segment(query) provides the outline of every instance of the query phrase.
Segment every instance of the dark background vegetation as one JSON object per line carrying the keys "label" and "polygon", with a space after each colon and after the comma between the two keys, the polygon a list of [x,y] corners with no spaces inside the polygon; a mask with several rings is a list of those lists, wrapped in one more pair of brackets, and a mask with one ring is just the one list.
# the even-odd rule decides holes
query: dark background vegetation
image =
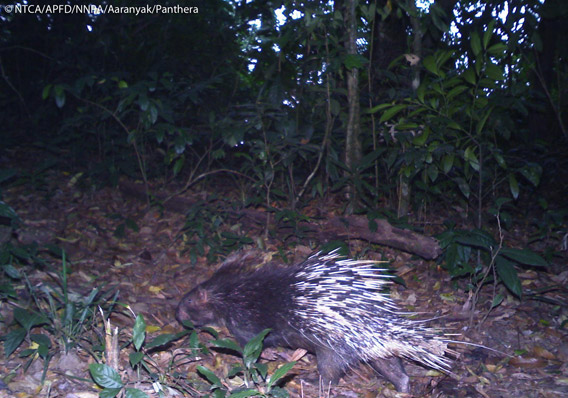
{"label": "dark background vegetation", "polygon": [[[46,173],[57,169],[77,176],[76,189],[93,192],[129,180],[142,180],[149,204],[161,208],[168,203],[156,195],[164,189],[173,196],[204,191],[204,200],[187,212],[186,232],[193,234],[191,256],[222,253],[252,242],[247,236],[219,235],[218,200],[225,200],[231,208],[264,209],[277,219],[304,220],[315,204],[338,203],[338,213],[378,217],[422,232],[424,223],[439,221],[438,236],[444,253],[439,262],[454,276],[469,276],[471,290],[490,281],[503,282],[509,293],[521,298],[522,290],[517,276],[518,266],[541,266],[558,260],[560,251],[566,250],[568,210],[568,65],[568,3],[562,0],[501,0],[469,1],[443,0],[417,6],[412,0],[264,1],[149,1],[139,5],[196,6],[199,12],[153,14],[19,13],[0,11],[0,182],[3,188],[25,185],[41,191]],[[33,260],[6,242],[2,258],[7,277],[3,297],[10,297],[9,282],[20,277],[14,267]],[[3,224],[18,229],[13,204],[1,201]],[[503,242],[503,232],[523,227],[524,241]],[[112,1],[113,7],[131,6],[132,1]],[[64,5],[86,5],[92,2],[67,0]]]}

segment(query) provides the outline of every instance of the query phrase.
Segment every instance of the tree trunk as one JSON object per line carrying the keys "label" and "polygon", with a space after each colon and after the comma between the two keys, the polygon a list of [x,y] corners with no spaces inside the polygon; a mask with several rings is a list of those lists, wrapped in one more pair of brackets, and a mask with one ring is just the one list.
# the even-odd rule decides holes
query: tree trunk
{"label": "tree trunk", "polygon": [[[357,66],[347,70],[348,114],[348,119],[346,129],[345,162],[349,173],[355,172],[355,167],[362,157],[362,150],[360,140],[360,115],[359,92],[359,75]],[[344,4],[344,21],[347,32],[347,37],[345,43],[346,51],[348,55],[357,55],[357,46],[356,42],[357,38],[356,6],[356,0],[347,0]],[[357,203],[355,184],[352,182],[348,185],[347,196],[349,204],[347,209],[348,213],[352,213]],[[355,178],[359,178],[355,175],[351,175],[351,182]]]}

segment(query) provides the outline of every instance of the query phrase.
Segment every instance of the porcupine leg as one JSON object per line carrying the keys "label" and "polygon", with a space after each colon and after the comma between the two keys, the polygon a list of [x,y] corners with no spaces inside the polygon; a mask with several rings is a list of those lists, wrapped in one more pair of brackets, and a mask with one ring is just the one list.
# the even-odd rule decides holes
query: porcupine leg
{"label": "porcupine leg", "polygon": [[320,348],[315,351],[317,360],[318,370],[322,380],[323,386],[326,387],[337,384],[344,373],[347,365],[346,361],[331,349]]}
{"label": "porcupine leg", "polygon": [[405,371],[404,366],[401,359],[397,357],[390,357],[392,358],[379,359],[373,360],[370,364],[372,368],[393,384],[398,391],[406,393],[410,392],[410,387],[409,378]]}

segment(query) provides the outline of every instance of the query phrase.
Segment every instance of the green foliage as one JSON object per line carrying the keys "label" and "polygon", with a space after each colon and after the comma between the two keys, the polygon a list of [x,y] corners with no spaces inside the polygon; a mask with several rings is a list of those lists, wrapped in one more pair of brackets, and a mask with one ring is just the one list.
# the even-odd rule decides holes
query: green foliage
{"label": "green foliage", "polygon": [[[30,305],[26,308],[17,306],[14,310],[15,327],[3,337],[5,354],[9,357],[26,339],[31,347],[21,351],[18,356],[29,358],[25,367],[29,366],[34,359],[39,358],[44,360],[44,370],[53,356],[56,352],[67,352],[79,346],[90,352],[91,346],[86,344],[87,336],[93,337],[92,328],[97,308],[106,308],[112,311],[117,295],[112,296],[112,292],[103,292],[98,288],[93,288],[90,293],[86,296],[70,291],[67,283],[68,265],[64,255],[62,271],[56,274],[59,283],[52,285],[45,283],[38,286],[32,285],[23,274],[13,275],[25,279],[31,300]],[[36,328],[40,328],[44,333],[32,333]]]}
{"label": "green foliage", "polygon": [[[450,228],[438,236],[441,248],[445,250],[443,256],[444,266],[452,277],[469,277],[471,282],[471,288],[475,289],[483,284],[492,282],[497,283],[502,282],[512,294],[518,297],[522,297],[522,287],[515,267],[519,266],[530,267],[547,267],[548,263],[539,255],[528,249],[519,249],[504,247],[488,233],[482,230],[476,229],[469,231]],[[494,300],[494,305],[498,304],[503,298],[498,295]],[[481,262],[476,261],[479,253]]]}
{"label": "green foliage", "polygon": [[527,110],[517,97],[504,96],[500,86],[505,78],[501,61],[504,43],[494,43],[492,22],[482,38],[476,33],[472,33],[470,44],[471,56],[468,61],[468,67],[456,73],[452,64],[455,60],[450,51],[439,51],[425,58],[422,64],[428,73],[417,90],[415,97],[407,98],[403,102],[372,108],[372,112],[381,111],[381,121],[394,124],[395,132],[387,140],[392,150],[387,155],[387,166],[411,181],[415,181],[414,186],[428,195],[444,199],[448,198],[448,188],[454,187],[453,191],[462,195],[449,197],[468,202],[473,199],[479,213],[483,207],[484,198],[490,193],[495,197],[507,188],[514,199],[519,197],[521,180],[534,187],[539,186],[542,169],[538,164],[518,159],[512,151],[509,155],[503,149],[503,144],[514,140],[513,114],[526,115]]}
{"label": "green foliage", "polygon": [[284,365],[275,370],[272,375],[268,374],[268,365],[258,362],[263,346],[263,340],[270,331],[266,329],[253,338],[242,348],[234,341],[227,339],[222,339],[212,340],[211,344],[216,347],[236,352],[240,354],[242,358],[242,363],[232,367],[225,377],[230,380],[238,376],[242,376],[243,380],[243,386],[235,389],[227,389],[229,383],[222,381],[214,372],[203,366],[198,366],[197,369],[202,376],[207,380],[210,385],[207,389],[212,392],[209,396],[216,397],[247,397],[251,396],[274,397],[284,398],[289,396],[286,390],[277,386],[278,382],[282,379],[295,364],[295,362],[291,362]]}
{"label": "green foliage", "polygon": [[[137,371],[143,370],[148,373],[152,381],[152,386],[159,396],[165,396],[165,388],[171,384],[172,388],[177,388],[175,385],[175,377],[171,376],[173,372],[171,368],[163,369],[155,363],[150,355],[148,355],[148,350],[162,347],[185,336],[190,331],[185,331],[175,334],[161,334],[151,341],[146,344],[146,322],[141,314],[136,316],[132,331],[132,338],[130,342],[134,350],[129,355],[130,366]],[[125,382],[117,371],[106,364],[99,363],[95,363],[88,366],[91,376],[97,385],[103,388],[98,395],[102,398],[113,398],[120,394],[125,397],[138,398],[144,398],[148,395],[137,388],[129,388],[130,381]]]}

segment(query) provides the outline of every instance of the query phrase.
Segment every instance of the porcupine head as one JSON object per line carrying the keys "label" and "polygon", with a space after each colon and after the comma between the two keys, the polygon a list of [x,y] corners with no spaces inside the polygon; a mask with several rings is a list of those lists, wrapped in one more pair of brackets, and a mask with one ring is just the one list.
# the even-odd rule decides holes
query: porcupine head
{"label": "porcupine head", "polygon": [[442,357],[446,344],[433,338],[429,329],[399,316],[395,307],[388,297],[376,294],[376,290],[386,283],[383,277],[375,275],[375,270],[369,268],[370,262],[347,260],[337,261],[338,255],[332,253],[328,255],[314,255],[303,262],[290,267],[265,267],[252,271],[244,271],[244,264],[251,261],[250,254],[230,256],[209,280],[196,287],[182,298],[175,317],[181,322],[189,320],[197,326],[211,325],[226,326],[242,346],[258,333],[267,328],[272,330],[265,340],[265,346],[287,346],[293,348],[302,348],[316,354],[318,369],[324,384],[337,383],[345,372],[363,362],[367,363],[402,392],[410,392],[409,379],[400,358],[415,360],[437,369],[444,368]]}

